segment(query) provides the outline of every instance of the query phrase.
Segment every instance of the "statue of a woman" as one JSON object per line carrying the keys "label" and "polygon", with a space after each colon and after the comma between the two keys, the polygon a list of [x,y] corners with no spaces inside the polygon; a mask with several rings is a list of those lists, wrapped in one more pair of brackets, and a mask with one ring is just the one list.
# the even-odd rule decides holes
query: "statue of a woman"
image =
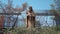
{"label": "statue of a woman", "polygon": [[27,12],[27,26],[28,28],[35,27],[35,15],[31,6],[30,6],[28,11]]}

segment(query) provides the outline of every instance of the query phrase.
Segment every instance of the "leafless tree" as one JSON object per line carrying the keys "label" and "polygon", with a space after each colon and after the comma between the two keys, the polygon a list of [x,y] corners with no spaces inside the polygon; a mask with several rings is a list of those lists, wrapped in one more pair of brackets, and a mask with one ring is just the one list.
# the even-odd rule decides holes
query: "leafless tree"
{"label": "leafless tree", "polygon": [[[26,10],[27,6],[27,3],[23,3],[21,8],[17,7],[18,8],[15,8],[11,5],[13,5],[12,2],[13,4],[13,0],[6,0],[8,1],[7,5],[6,3],[4,7],[4,5],[0,0],[0,6],[3,11],[3,13],[10,13],[8,14],[16,13],[16,12],[21,14],[22,11]],[[13,15],[8,15],[10,16],[7,15],[3,17],[8,17],[8,23],[10,24],[12,20],[11,19]],[[17,23],[18,17],[20,15],[17,15],[16,19],[13,21],[14,23],[12,27],[13,29],[16,23]]]}

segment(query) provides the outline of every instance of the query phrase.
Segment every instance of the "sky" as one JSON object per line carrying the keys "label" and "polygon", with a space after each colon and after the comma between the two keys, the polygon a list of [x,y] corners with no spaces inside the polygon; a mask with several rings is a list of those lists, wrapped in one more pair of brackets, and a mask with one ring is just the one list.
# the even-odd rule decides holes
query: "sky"
{"label": "sky", "polygon": [[[28,6],[32,6],[34,10],[47,10],[51,9],[50,4],[54,3],[53,2],[53,0],[13,0],[13,6],[15,7],[17,5],[21,6],[24,2],[27,2],[28,4]],[[7,3],[7,0],[0,0],[4,3]]]}

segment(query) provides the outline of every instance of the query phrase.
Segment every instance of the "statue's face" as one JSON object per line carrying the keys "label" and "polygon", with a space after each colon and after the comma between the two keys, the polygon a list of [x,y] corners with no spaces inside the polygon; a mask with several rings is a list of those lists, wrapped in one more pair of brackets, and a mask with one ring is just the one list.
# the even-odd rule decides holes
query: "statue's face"
{"label": "statue's face", "polygon": [[29,10],[32,11],[32,7],[30,5]]}

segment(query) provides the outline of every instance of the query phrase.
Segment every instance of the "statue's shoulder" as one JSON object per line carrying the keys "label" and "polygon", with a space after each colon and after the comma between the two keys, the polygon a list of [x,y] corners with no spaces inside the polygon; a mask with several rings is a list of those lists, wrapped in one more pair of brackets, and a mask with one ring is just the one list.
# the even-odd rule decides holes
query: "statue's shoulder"
{"label": "statue's shoulder", "polygon": [[30,13],[28,9],[26,12],[26,13]]}

